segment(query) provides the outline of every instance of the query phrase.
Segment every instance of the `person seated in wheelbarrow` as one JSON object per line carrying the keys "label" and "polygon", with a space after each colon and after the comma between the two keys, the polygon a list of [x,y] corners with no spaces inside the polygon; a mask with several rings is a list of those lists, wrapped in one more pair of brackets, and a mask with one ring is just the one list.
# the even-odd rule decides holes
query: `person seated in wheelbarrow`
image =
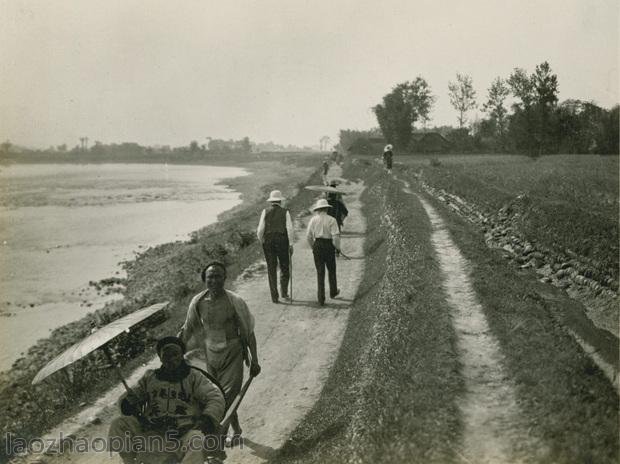
{"label": "person seated in wheelbarrow", "polygon": [[175,462],[203,464],[205,460],[209,463],[219,463],[223,454],[219,441],[219,423],[225,414],[225,400],[222,390],[200,370],[189,365],[184,361],[185,345],[181,339],[171,336],[159,339],[156,349],[161,362],[161,368],[147,371],[133,390],[121,398],[120,406],[123,416],[113,419],[109,431],[110,451],[117,451],[124,463],[160,463]]}

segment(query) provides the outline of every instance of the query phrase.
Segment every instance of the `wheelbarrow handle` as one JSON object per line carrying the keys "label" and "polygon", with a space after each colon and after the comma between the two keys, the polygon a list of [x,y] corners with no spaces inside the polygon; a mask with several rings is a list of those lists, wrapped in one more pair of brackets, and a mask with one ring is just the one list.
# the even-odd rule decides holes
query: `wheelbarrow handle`
{"label": "wheelbarrow handle", "polygon": [[244,384],[241,390],[234,400],[229,408],[226,413],[222,421],[220,423],[220,427],[225,430],[229,425],[233,415],[237,410],[251,383],[254,377],[250,376]]}

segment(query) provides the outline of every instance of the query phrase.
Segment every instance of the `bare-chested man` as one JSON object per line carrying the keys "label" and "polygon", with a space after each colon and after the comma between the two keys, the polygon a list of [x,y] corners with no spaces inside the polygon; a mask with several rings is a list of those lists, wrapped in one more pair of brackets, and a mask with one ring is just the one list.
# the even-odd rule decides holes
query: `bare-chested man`
{"label": "bare-chested man", "polygon": [[[194,297],[190,303],[185,322],[178,336],[190,346],[198,346],[204,350],[207,371],[216,378],[224,391],[227,409],[240,391],[243,379],[243,362],[249,365],[251,377],[258,375],[261,369],[258,361],[256,341],[254,333],[254,319],[242,297],[224,288],[226,277],[226,268],[221,262],[212,262],[203,269],[201,276],[206,288]],[[231,421],[234,434],[226,439],[229,446],[239,442],[242,432],[236,412]],[[222,431],[225,435],[228,431]]]}

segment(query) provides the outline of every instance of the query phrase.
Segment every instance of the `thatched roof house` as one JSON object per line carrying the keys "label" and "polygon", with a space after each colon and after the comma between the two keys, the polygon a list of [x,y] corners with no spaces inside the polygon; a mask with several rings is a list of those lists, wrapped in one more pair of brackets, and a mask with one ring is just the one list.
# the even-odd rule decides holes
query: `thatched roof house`
{"label": "thatched roof house", "polygon": [[414,133],[411,144],[411,151],[415,153],[448,153],[452,147],[452,142],[438,132],[427,132],[425,133]]}
{"label": "thatched roof house", "polygon": [[355,140],[348,148],[347,146],[347,151],[353,154],[374,155],[382,155],[384,147],[387,143],[383,137],[360,137]]}

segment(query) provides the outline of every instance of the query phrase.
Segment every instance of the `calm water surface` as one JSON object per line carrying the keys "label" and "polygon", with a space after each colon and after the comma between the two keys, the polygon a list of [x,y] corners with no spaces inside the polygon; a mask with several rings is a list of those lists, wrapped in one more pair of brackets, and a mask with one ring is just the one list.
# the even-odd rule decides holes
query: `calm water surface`
{"label": "calm water surface", "polygon": [[113,276],[124,277],[119,262],[132,257],[134,253],[150,246],[176,240],[186,240],[189,233],[216,221],[217,215],[240,203],[240,194],[218,184],[222,179],[247,175],[244,169],[226,167],[138,164],[113,164],[91,165],[52,164],[48,165],[16,165],[0,168],[0,347],[0,370],[6,369],[38,339],[47,336],[53,328],[78,319],[86,313],[98,308],[112,297],[97,295],[87,282]]}

